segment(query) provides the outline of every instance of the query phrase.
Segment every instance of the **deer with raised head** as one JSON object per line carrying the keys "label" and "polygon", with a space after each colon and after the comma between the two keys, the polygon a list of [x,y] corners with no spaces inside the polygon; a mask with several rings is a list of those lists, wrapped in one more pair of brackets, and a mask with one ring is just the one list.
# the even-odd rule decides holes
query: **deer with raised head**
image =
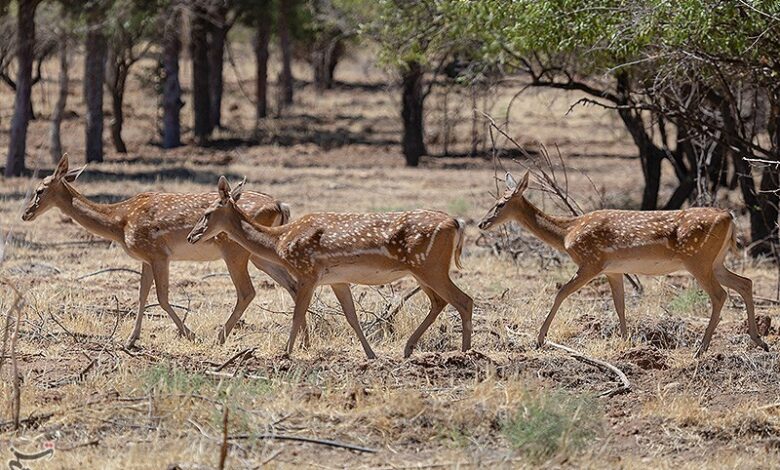
{"label": "deer with raised head", "polygon": [[[232,313],[218,335],[218,342],[223,343],[256,294],[247,269],[249,260],[295,296],[295,282],[282,267],[250,255],[245,249],[225,236],[216,237],[198,246],[187,243],[186,237],[192,227],[217,197],[217,193],[189,194],[146,192],[114,204],[103,204],[91,201],[78,192],[71,184],[84,168],[69,170],[67,154],[61,159],[54,173],[43,179],[33,194],[21,218],[30,222],[54,206],[92,233],[117,243],[132,257],[142,262],[139,302],[133,331],[126,342],[131,348],[139,337],[148,294],[154,282],[159,303],[176,325],[181,335],[193,339],[192,333],[184,324],[168,302],[170,261],[211,261],[223,258],[237,292],[237,300]],[[279,225],[289,220],[289,208],[270,196],[256,192],[247,192],[242,200],[241,208],[255,221],[269,225]]]}
{"label": "deer with raised head", "polygon": [[750,338],[757,345],[768,351],[766,343],[759,337],[755,319],[751,280],[733,273],[724,266],[724,258],[731,247],[736,251],[735,224],[728,211],[714,208],[695,208],[669,211],[599,210],[573,217],[552,216],[543,212],[526,199],[524,194],[530,180],[527,171],[518,184],[508,172],[506,178],[506,190],[478,225],[484,230],[511,220],[515,220],[553,248],[568,254],[578,267],[576,275],[560,288],[538,335],[537,346],[542,346],[551,323],[562,302],[570,295],[601,274],[606,276],[610,286],[622,336],[627,339],[623,282],[623,274],[661,275],[683,270],[692,274],[705,292],[709,295],[712,305],[711,316],[696,357],[707,350],[727,295],[723,287],[732,288],[742,297],[746,305]]}
{"label": "deer with raised head", "polygon": [[375,355],[365,337],[358,321],[349,284],[372,285],[386,284],[411,274],[431,301],[430,311],[406,343],[403,356],[408,358],[419,339],[449,302],[459,311],[462,324],[462,351],[470,349],[471,340],[473,300],[451,281],[449,274],[451,260],[460,268],[459,258],[462,248],[465,223],[442,212],[422,210],[385,213],[311,213],[288,224],[276,227],[269,227],[253,220],[238,202],[243,199],[240,187],[232,191],[225,177],[221,177],[218,186],[219,198],[206,210],[188,238],[191,243],[199,243],[223,233],[255,256],[285,267],[298,282],[292,325],[286,351],[292,353],[297,333],[305,324],[305,316],[315,288],[321,285],[330,285],[345,314],[347,321],[355,332],[368,358],[373,359]]}

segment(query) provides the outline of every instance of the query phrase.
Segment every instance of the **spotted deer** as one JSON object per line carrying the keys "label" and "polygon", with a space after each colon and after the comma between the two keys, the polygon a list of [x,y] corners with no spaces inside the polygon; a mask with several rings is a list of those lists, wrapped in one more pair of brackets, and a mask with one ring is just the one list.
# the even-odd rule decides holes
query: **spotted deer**
{"label": "spotted deer", "polygon": [[[139,302],[133,330],[127,341],[127,346],[131,348],[139,337],[148,294],[154,281],[159,303],[176,325],[181,335],[191,339],[193,335],[174,311],[168,300],[170,261],[211,261],[223,258],[237,292],[237,300],[232,313],[218,335],[218,342],[223,343],[256,294],[247,269],[249,260],[295,296],[295,282],[283,267],[250,255],[245,249],[225,236],[219,236],[197,246],[187,243],[186,236],[204,211],[217,197],[216,193],[188,194],[145,192],[118,203],[104,204],[91,201],[78,192],[71,184],[84,168],[70,171],[66,154],[61,159],[54,173],[43,179],[33,194],[21,218],[30,222],[54,206],[92,233],[117,243],[133,258],[142,262]],[[289,208],[270,196],[256,192],[247,192],[242,200],[241,207],[253,221],[269,225],[279,225],[289,220]]]}
{"label": "spotted deer", "polygon": [[376,358],[363,333],[357,317],[349,284],[376,285],[389,283],[409,275],[415,278],[431,301],[430,311],[405,344],[404,357],[410,356],[419,339],[449,302],[459,311],[462,324],[462,351],[470,349],[471,340],[473,300],[452,282],[449,273],[451,259],[459,268],[465,223],[440,212],[423,210],[383,213],[312,213],[286,225],[269,227],[252,219],[238,202],[244,199],[240,187],[232,191],[225,177],[221,177],[218,184],[219,198],[206,210],[187,238],[192,243],[199,243],[224,233],[255,256],[285,267],[298,282],[292,325],[286,351],[292,353],[297,333],[305,326],[305,317],[314,289],[321,285],[330,285],[343,310],[348,322],[356,334],[368,358]]}
{"label": "spotted deer", "polygon": [[551,323],[562,302],[570,295],[601,274],[605,274],[610,285],[622,336],[627,339],[623,282],[622,274],[660,275],[685,270],[692,274],[709,296],[712,304],[711,316],[696,357],[707,350],[727,295],[724,286],[736,290],[745,301],[750,335],[755,344],[766,350],[769,348],[759,336],[755,319],[751,280],[729,271],[724,265],[724,259],[730,248],[736,249],[734,221],[728,211],[712,208],[692,208],[684,210],[662,211],[599,210],[574,217],[560,217],[546,214],[526,199],[524,194],[530,180],[527,171],[519,184],[507,172],[505,192],[478,225],[483,231],[510,220],[515,220],[553,248],[568,254],[578,267],[576,275],[560,288],[538,335],[537,346],[542,346]]}

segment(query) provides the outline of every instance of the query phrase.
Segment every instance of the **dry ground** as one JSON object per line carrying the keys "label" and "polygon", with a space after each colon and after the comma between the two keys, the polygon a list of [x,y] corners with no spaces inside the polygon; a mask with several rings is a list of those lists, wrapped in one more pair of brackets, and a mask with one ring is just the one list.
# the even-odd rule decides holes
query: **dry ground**
{"label": "dry ground", "polygon": [[[30,468],[215,468],[219,458],[224,403],[230,409],[228,468],[280,467],[534,467],[774,467],[780,454],[780,400],[777,329],[769,333],[770,353],[755,349],[747,338],[742,301],[732,294],[708,354],[698,361],[691,356],[708,318],[708,303],[686,275],[643,279],[644,295],[629,291],[627,302],[631,342],[614,335],[617,323],[606,282],[596,281],[566,302],[551,329],[550,338],[617,365],[633,382],[632,392],[605,399],[596,395],[617,385],[613,376],[548,347],[537,351],[530,346],[557,289],[575,270],[570,262],[542,248],[529,237],[514,256],[495,254],[481,237],[474,224],[491,205],[494,169],[489,159],[427,158],[420,169],[404,169],[398,147],[397,93],[381,85],[383,74],[353,59],[337,72],[342,84],[322,97],[302,84],[294,107],[252,136],[252,107],[231,67],[227,70],[226,129],[212,148],[183,147],[166,153],[154,145],[154,94],[132,82],[125,135],[132,153],[123,157],[109,150],[107,163],[90,167],[75,185],[93,200],[116,201],[142,191],[210,191],[222,173],[235,180],[247,175],[250,188],[269,192],[292,205],[294,217],[315,210],[374,211],[423,207],[448,211],[469,221],[463,271],[453,273],[454,281],[475,298],[473,352],[459,354],[459,316],[449,307],[420,342],[419,349],[408,361],[401,358],[403,343],[429,308],[421,295],[412,298],[389,325],[375,320],[388,302],[412,284],[408,281],[380,288],[355,288],[361,319],[380,359],[367,361],[330,293],[322,290],[310,309],[311,347],[282,358],[293,302],[261,273],[253,271],[258,294],[225,346],[213,342],[235,299],[222,262],[173,264],[171,297],[199,338],[194,344],[177,337],[174,326],[159,307],[149,307],[138,350],[123,350],[137,302],[137,274],[113,272],[83,277],[106,268],[140,269],[120,248],[100,241],[54,211],[27,225],[18,220],[23,197],[35,182],[28,178],[6,180],[0,190],[0,225],[13,232],[1,274],[23,290],[26,302],[19,346],[24,427],[13,432],[6,421],[0,426],[1,463],[11,459],[8,445],[32,453],[53,439],[57,450],[51,459],[27,463]],[[513,105],[511,130],[524,142],[558,143],[570,172],[572,194],[587,208],[636,206],[639,168],[628,140],[609,112],[590,108],[565,113],[577,96],[528,92]],[[775,297],[776,270],[769,264],[732,255],[730,265],[754,279],[758,313],[778,321]],[[35,93],[40,119],[31,125],[29,166],[51,167],[45,143],[54,82]],[[374,454],[304,443],[260,439],[264,433],[327,439],[376,449]],[[65,121],[66,148],[77,162],[84,150],[81,118]],[[6,89],[0,93],[0,148],[6,148],[11,99]],[[445,128],[432,117],[428,126],[434,153],[442,152]],[[3,421],[8,420],[11,389],[7,364],[2,372]],[[452,152],[467,149],[468,121],[447,132],[457,137]],[[494,113],[503,113],[514,90],[507,89],[487,101]],[[222,376],[206,374],[247,347],[252,351],[223,369]],[[465,118],[470,104],[450,97],[450,113]],[[77,76],[69,108],[83,115]],[[250,61],[239,71],[245,90],[252,90]],[[561,210],[532,190],[532,197],[553,212]],[[441,108],[443,100],[434,95],[431,109]],[[4,312],[11,298],[3,293]]]}

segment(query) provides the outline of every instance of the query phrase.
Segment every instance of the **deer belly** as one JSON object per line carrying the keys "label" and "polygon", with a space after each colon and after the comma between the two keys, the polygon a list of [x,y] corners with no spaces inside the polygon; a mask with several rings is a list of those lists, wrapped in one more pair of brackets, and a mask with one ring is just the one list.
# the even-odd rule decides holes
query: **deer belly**
{"label": "deer belly", "polygon": [[190,244],[185,240],[180,243],[169,243],[167,247],[169,251],[169,258],[173,261],[214,261],[222,258],[222,254],[217,244],[211,241],[208,241],[196,244]]}
{"label": "deer belly", "polygon": [[620,273],[650,275],[663,275],[686,269],[682,261],[673,257],[667,258],[645,258],[635,257],[633,258],[627,258],[608,261],[605,266],[604,272],[611,273]]}
{"label": "deer belly", "polygon": [[388,270],[372,266],[368,266],[357,264],[341,264],[327,267],[321,271],[319,282],[323,284],[347,283],[365,285],[379,285],[391,283],[407,275],[408,271],[402,268]]}

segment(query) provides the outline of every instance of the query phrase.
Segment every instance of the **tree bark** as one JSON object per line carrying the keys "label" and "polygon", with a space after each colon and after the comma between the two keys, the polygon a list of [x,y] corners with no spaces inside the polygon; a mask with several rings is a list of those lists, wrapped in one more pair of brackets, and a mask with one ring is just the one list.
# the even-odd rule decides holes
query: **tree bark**
{"label": "tree bark", "polygon": [[207,16],[208,12],[201,6],[196,4],[193,8],[191,26],[191,55],[192,59],[193,85],[194,134],[197,145],[203,145],[207,143],[212,130],[210,96],[210,76],[208,50],[208,40],[207,35],[209,26]]}
{"label": "tree bark", "polygon": [[85,58],[84,87],[84,93],[86,104],[86,162],[103,162],[103,144],[102,137],[104,124],[103,105],[103,90],[106,72],[107,46],[107,41],[103,31],[104,12],[95,6],[87,15],[86,54]]}
{"label": "tree bark", "polygon": [[51,118],[50,141],[50,155],[53,163],[58,163],[63,154],[61,139],[61,125],[66,108],[68,95],[69,78],[68,36],[67,31],[63,26],[59,33],[59,66],[58,97]]}
{"label": "tree bark", "polygon": [[109,48],[108,57],[109,55],[106,80],[111,97],[112,105],[112,118],[110,124],[110,131],[115,150],[119,153],[127,153],[127,149],[121,135],[123,124],[123,101],[126,79],[129,71],[129,67],[113,48]]}
{"label": "tree bark", "polygon": [[39,0],[20,0],[18,4],[17,19],[17,70],[16,90],[14,104],[14,112],[11,124],[9,146],[5,170],[5,176],[20,176],[25,168],[26,139],[28,124],[31,116],[30,111],[32,80],[32,68],[34,56],[35,36],[35,13]]}
{"label": "tree bark", "polygon": [[254,43],[254,47],[256,63],[256,119],[258,124],[264,118],[268,116],[268,99],[267,101],[268,75],[269,44],[271,33],[271,21],[270,2],[265,2],[265,8],[259,10],[258,20]]}
{"label": "tree bark", "polygon": [[[734,163],[745,205],[750,215],[751,244],[749,254],[753,256],[773,254],[772,244],[777,242],[777,223],[778,219],[777,206],[777,194],[772,194],[772,198],[767,198],[768,194],[759,194],[756,190],[752,172],[752,166],[746,161],[745,157],[753,158],[752,150],[741,147],[738,138],[738,127],[728,99],[722,98],[720,104],[721,116],[723,120],[723,144],[728,148],[733,149]],[[777,168],[766,168],[770,173],[764,173],[760,184],[761,190],[776,190],[778,186]]]}
{"label": "tree bark", "polygon": [[319,92],[326,90],[332,89],[334,84],[334,72],[340,58],[344,51],[343,41],[338,33],[328,35],[316,46],[311,58],[313,66],[314,85]]}
{"label": "tree bark", "polygon": [[162,146],[166,149],[174,148],[181,145],[180,111],[183,104],[181,97],[181,88],[179,78],[179,59],[182,47],[180,35],[181,18],[176,7],[168,9],[168,14],[164,28],[163,37],[163,53],[162,57],[163,79],[163,96],[162,100],[163,112],[163,119]]}
{"label": "tree bark", "polygon": [[617,93],[620,100],[618,112],[633,140],[638,149],[645,183],[641,206],[641,210],[656,210],[658,203],[658,195],[660,187],[661,169],[661,164],[665,156],[664,152],[653,143],[645,128],[641,113],[630,108],[630,89],[628,76],[622,73],[617,75]]}
{"label": "tree bark", "polygon": [[226,37],[228,32],[227,17],[227,7],[221,3],[214,8],[209,31],[208,57],[209,65],[209,69],[210,118],[212,128],[222,128],[221,117],[221,112],[223,87],[224,52]]}
{"label": "tree bark", "polygon": [[278,2],[279,6],[278,23],[278,30],[280,45],[282,56],[282,68],[279,79],[280,84],[279,99],[280,109],[293,103],[293,77],[291,67],[292,56],[291,45],[291,29],[292,17],[295,4],[295,0],[283,0]]}
{"label": "tree bark", "polygon": [[427,154],[424,142],[424,132],[423,113],[424,105],[423,82],[423,67],[417,62],[410,62],[402,74],[402,111],[403,129],[402,146],[407,166],[418,167],[420,156]]}

